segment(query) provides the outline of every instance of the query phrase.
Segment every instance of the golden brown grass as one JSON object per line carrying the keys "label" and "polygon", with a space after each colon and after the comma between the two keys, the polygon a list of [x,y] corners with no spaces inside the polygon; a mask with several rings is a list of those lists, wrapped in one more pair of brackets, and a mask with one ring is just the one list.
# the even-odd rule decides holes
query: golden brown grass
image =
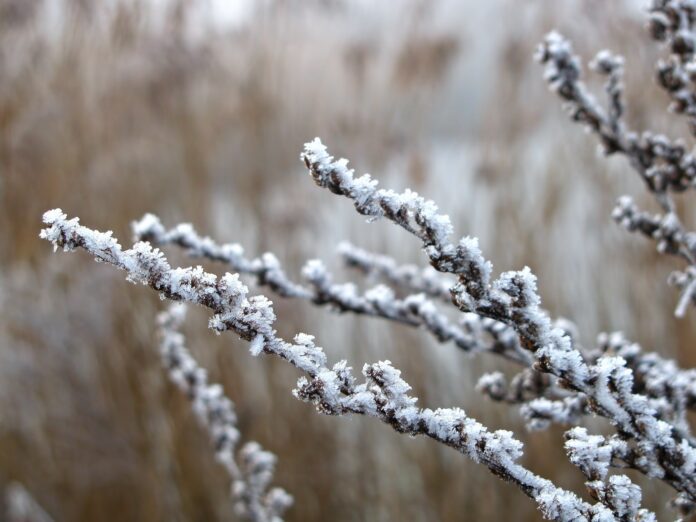
{"label": "golden brown grass", "polygon": [[[639,195],[642,189],[622,162],[597,158],[592,141],[566,121],[531,58],[535,43],[555,24],[568,33],[589,58],[599,42],[627,55],[630,120],[639,127],[683,128],[662,116],[666,100],[646,82],[655,55],[632,6],[615,7],[602,19],[594,8],[545,2],[536,7],[501,0],[484,8],[480,2],[426,4],[413,0],[400,10],[361,7],[345,2],[266,2],[255,8],[248,23],[225,31],[191,23],[196,3],[177,1],[162,15],[143,2],[67,2],[62,23],[41,18],[42,1],[0,0],[0,482],[21,481],[57,520],[230,520],[228,485],[186,403],[166,381],[157,356],[153,321],[160,302],[82,256],[54,257],[37,237],[41,212],[59,206],[95,228],[113,229],[125,242],[130,221],[151,210],[170,223],[188,221],[221,240],[242,242],[252,254],[270,249],[296,269],[307,256],[333,259],[332,249],[342,238],[389,253],[404,261],[421,261],[416,245],[381,224],[366,226],[346,207],[311,188],[297,159],[302,143],[316,135],[397,189],[409,185],[435,199],[452,216],[458,232],[477,235],[498,269],[532,266],[541,276],[540,290],[551,312],[577,319],[587,344],[602,329],[622,329],[645,346],[694,366],[694,323],[671,318],[676,295],[664,282],[671,265],[639,239],[626,237],[608,218],[615,197],[627,189]],[[457,455],[421,440],[405,439],[365,419],[325,419],[291,397],[295,373],[270,361],[249,358],[242,342],[208,333],[202,312],[190,319],[190,346],[238,405],[242,431],[279,455],[277,481],[297,498],[290,520],[506,520],[537,520],[538,514],[521,494]],[[280,301],[276,304],[283,335],[309,330],[329,352],[355,364],[390,357],[402,370],[424,405],[462,406],[490,427],[511,427],[524,435],[516,413],[485,401],[472,390],[478,374],[500,362],[470,359],[415,332]],[[581,476],[567,465],[561,449],[561,429],[527,437],[527,462],[536,470],[580,491]],[[646,493],[648,507],[661,510],[668,491]]]}

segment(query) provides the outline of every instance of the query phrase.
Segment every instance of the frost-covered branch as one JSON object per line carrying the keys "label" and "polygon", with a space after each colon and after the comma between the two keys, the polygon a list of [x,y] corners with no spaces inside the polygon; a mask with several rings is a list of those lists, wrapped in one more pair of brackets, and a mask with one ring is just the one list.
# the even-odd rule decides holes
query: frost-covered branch
{"label": "frost-covered branch", "polygon": [[607,478],[608,470],[615,460],[630,462],[634,455],[624,440],[614,436],[608,439],[600,435],[590,435],[585,428],[578,427],[570,430],[565,434],[566,439],[565,448],[571,462],[581,470],[587,479],[585,485],[593,498],[610,506],[620,519],[629,521],[634,520],[632,514],[640,507],[640,488],[636,485],[625,475],[615,475]]}
{"label": "frost-covered branch", "polygon": [[[395,319],[406,324],[426,327],[440,342],[453,339],[455,344],[469,351],[488,351],[530,366],[531,360],[526,352],[521,351],[515,331],[503,323],[473,314],[463,314],[463,333],[436,310],[433,304],[421,295],[410,295],[403,300],[397,299],[389,289],[379,286],[366,293],[364,297],[358,295],[351,285],[332,284],[330,275],[319,261],[309,261],[302,271],[313,285],[307,287],[289,280],[276,257],[269,253],[257,258],[247,258],[240,244],[219,244],[209,237],[201,237],[190,224],[180,224],[170,229],[165,228],[158,217],[149,214],[133,224],[134,240],[147,240],[156,245],[174,244],[185,249],[189,255],[225,263],[236,271],[254,276],[260,286],[268,286],[280,296],[308,299],[318,304],[327,304],[337,310]],[[542,429],[553,423],[569,424],[583,415],[592,414],[583,395],[559,387],[557,379],[528,368],[514,378],[506,396],[496,395],[483,385],[479,389],[494,399],[522,405],[520,412],[531,428]],[[380,276],[406,292],[419,291],[438,297],[432,290],[438,285],[442,294],[449,283],[434,268],[420,269],[414,265],[399,265],[390,257],[373,254],[343,242],[339,249],[356,268]],[[472,350],[467,347],[479,342],[481,348]],[[351,299],[346,299],[346,288],[351,289]],[[451,293],[447,287],[448,300],[451,305]],[[530,382],[536,383],[533,392]]]}
{"label": "frost-covered branch", "polygon": [[657,242],[657,248],[660,253],[677,256],[685,260],[689,264],[684,271],[674,271],[670,274],[669,283],[681,290],[682,294],[675,312],[676,317],[684,317],[689,304],[695,302],[696,280],[696,233],[684,230],[675,212],[669,212],[665,214],[653,214],[640,210],[629,196],[620,197],[612,214],[614,220],[630,232],[637,232]]}
{"label": "frost-covered branch", "polygon": [[689,265],[684,271],[673,271],[669,278],[669,282],[681,290],[682,295],[675,311],[676,317],[683,317],[686,313],[687,306],[694,301],[696,288],[696,265],[693,261],[696,257],[696,232],[685,232],[674,212],[663,214],[653,214],[640,210],[629,196],[621,196],[611,216],[628,231],[636,231],[651,239],[657,240],[657,248],[659,252],[678,256],[686,260]]}
{"label": "frost-covered branch", "polygon": [[540,298],[537,292],[536,279],[529,268],[503,273],[495,280],[491,281],[492,265],[482,255],[475,238],[465,237],[456,246],[449,241],[452,228],[448,216],[437,214],[437,205],[408,190],[402,194],[377,188],[377,183],[368,175],[356,178],[344,159],[334,161],[320,140],[306,144],[302,158],[316,184],[336,194],[350,198],[358,212],[373,219],[385,217],[420,238],[433,267],[442,272],[456,274],[460,280],[452,290],[453,300],[462,311],[475,313],[504,323],[515,329],[523,347],[531,352],[535,360],[535,369],[555,376],[565,386],[587,396],[591,411],[608,419],[625,439],[633,442],[633,450],[642,457],[629,464],[647,475],[660,478],[691,498],[696,500],[696,449],[669,424],[659,418],[659,413],[651,407],[647,397],[633,393],[633,374],[622,357],[603,357],[594,364],[588,363],[567,334],[557,327],[540,307]]}
{"label": "frost-covered branch", "polygon": [[[598,338],[598,348],[586,354],[586,358],[595,364],[603,357],[617,356],[623,358],[634,375],[633,392],[647,397],[650,407],[654,409],[661,420],[668,421],[682,438],[693,440],[686,414],[688,410],[696,411],[696,370],[684,370],[678,367],[675,361],[663,358],[655,353],[643,353],[638,343],[629,342],[621,332],[600,334]],[[591,414],[591,409],[584,394],[561,388],[548,374],[543,374],[530,369],[525,369],[508,379],[500,372],[485,373],[479,380],[477,387],[479,391],[494,400],[520,406],[520,412],[530,429],[544,429],[551,424],[577,425],[583,415]]]}
{"label": "frost-covered branch", "polygon": [[551,424],[570,425],[577,424],[582,417],[591,413],[585,394],[562,389],[558,386],[556,380],[546,374],[538,372],[532,369],[528,369],[516,374],[510,381],[500,372],[487,373],[481,376],[477,384],[478,391],[496,401],[519,406],[520,415],[525,419],[528,430],[542,430],[548,428]]}
{"label": "frost-covered branch", "polygon": [[342,242],[338,249],[347,266],[357,269],[368,276],[377,277],[388,282],[395,288],[410,293],[423,293],[431,297],[450,303],[451,299],[450,289],[453,283],[431,267],[423,268],[413,264],[400,265],[391,257],[384,255],[376,254],[360,248],[348,242]]}
{"label": "frost-covered branch", "polygon": [[515,485],[536,502],[545,518],[553,520],[566,521],[656,520],[653,514],[640,508],[640,490],[628,484],[618,485],[621,497],[629,501],[620,505],[606,498],[593,505],[528,470],[517,462],[522,453],[522,444],[507,431],[499,430],[492,432],[457,408],[431,410],[418,408],[415,399],[408,394],[411,388],[388,361],[364,365],[362,373],[366,380],[358,385],[347,362],[341,361],[330,367],[322,349],[315,345],[313,336],[298,334],[292,344],[277,336],[274,328],[275,316],[271,303],[263,296],[248,297],[248,289],[239,282],[238,276],[227,273],[219,279],[200,268],[172,268],[160,251],[143,242],[136,243],[131,249],[123,250],[110,233],[101,233],[80,225],[77,218],[68,220],[59,209],[45,213],[44,220],[47,226],[40,236],[68,252],[80,248],[87,250],[97,261],[106,262],[126,271],[129,281],[149,286],[166,298],[205,306],[214,312],[208,326],[218,333],[229,329],[249,342],[252,355],[264,353],[286,360],[305,374],[299,380],[294,393],[299,399],[313,403],[320,412],[333,415],[358,414],[375,417],[401,433],[426,436],[455,449],[487,467],[494,474]]}
{"label": "frost-covered branch", "polygon": [[696,257],[696,233],[690,232],[684,232],[675,213],[671,212],[666,214],[653,214],[640,210],[630,196],[623,196],[618,199],[617,204],[612,214],[613,219],[631,232],[638,232],[650,239],[656,240],[658,252],[681,257],[689,263]]}
{"label": "frost-covered branch", "polygon": [[[581,80],[580,58],[574,54],[570,42],[557,32],[548,34],[538,50],[536,57],[545,67],[545,78],[550,88],[563,100],[573,120],[582,124],[599,138],[602,147],[607,155],[618,153],[624,155],[662,209],[664,213],[653,216],[639,210],[627,195],[620,198],[613,213],[614,219],[631,232],[638,231],[657,242],[658,251],[681,256],[689,266],[686,271],[673,273],[670,279],[683,293],[675,314],[682,317],[689,303],[696,305],[696,284],[692,273],[696,270],[696,233],[686,230],[678,217],[671,193],[683,191],[696,185],[696,157],[679,141],[674,142],[665,136],[648,132],[638,133],[627,130],[622,120],[624,109],[622,80],[623,76],[623,59],[605,50],[600,52],[591,64],[594,70],[607,77],[605,88],[608,99],[608,109],[603,109]],[[694,44],[694,37],[665,24],[668,12],[682,19],[687,11],[693,13],[691,7],[683,7],[689,2],[655,0],[652,15],[653,34],[671,35],[680,34],[678,40]],[[677,89],[669,91],[679,97]],[[690,100],[685,107],[690,107]]]}
{"label": "frost-covered branch", "polygon": [[591,64],[593,70],[608,77],[605,87],[609,98],[609,109],[604,109],[581,80],[581,60],[573,51],[571,43],[557,32],[550,32],[537,50],[536,59],[545,66],[545,77],[550,89],[562,99],[573,121],[583,124],[591,132],[597,135],[606,155],[618,153],[626,156],[634,170],[638,173],[665,211],[670,211],[672,207],[668,191],[680,192],[694,186],[696,178],[696,158],[687,152],[684,143],[674,142],[665,136],[646,131],[639,136],[636,132],[628,130],[622,120],[624,109],[622,80],[623,74],[623,59],[605,50],[599,52]]}
{"label": "frost-covered branch", "polygon": [[237,447],[240,437],[233,402],[225,396],[221,385],[209,383],[206,370],[199,366],[186,347],[184,338],[179,330],[185,316],[185,305],[176,302],[158,316],[162,363],[169,373],[169,379],[191,400],[193,410],[201,423],[208,431],[214,446],[217,460],[224,466],[232,480],[232,493],[235,500],[235,512],[245,519],[257,522],[279,522],[284,512],[292,503],[292,497],[281,488],[269,488],[273,475],[276,458],[271,452],[264,451],[257,442],[248,442],[237,452]]}
{"label": "frost-covered branch", "polygon": [[265,286],[282,297],[304,299],[320,306],[327,306],[333,310],[387,319],[411,326],[425,329],[440,342],[451,342],[466,352],[492,352],[524,365],[529,363],[528,354],[520,349],[517,343],[513,342],[490,321],[482,321],[475,314],[467,318],[461,327],[451,322],[423,292],[416,289],[404,298],[398,298],[392,289],[383,285],[378,285],[361,294],[354,283],[334,284],[332,275],[320,260],[310,260],[304,265],[302,272],[307,284],[302,284],[292,281],[286,274],[279,260],[270,252],[256,258],[249,258],[245,256],[243,247],[237,243],[219,244],[210,237],[199,235],[190,223],[180,224],[168,230],[163,225],[158,217],[152,214],[148,214],[132,225],[135,241],[147,241],[157,246],[173,244],[183,248],[191,256],[224,263],[237,273],[253,276],[258,286]]}
{"label": "frost-covered branch", "polygon": [[666,359],[655,353],[643,353],[638,343],[629,342],[621,332],[615,332],[610,334],[601,334],[598,338],[598,355],[593,359],[597,361],[600,357],[613,356],[620,357],[626,361],[626,366],[632,370],[634,377],[633,389],[635,393],[646,395],[652,399],[652,404],[654,408],[687,438],[690,431],[686,415],[687,410],[696,411],[696,369],[685,370],[679,367],[674,360]]}
{"label": "frost-covered branch", "polygon": [[669,95],[672,101],[669,109],[676,113],[685,115],[688,119],[691,134],[696,136],[696,65],[694,61],[694,54],[696,50],[696,34],[694,27],[696,20],[696,7],[693,2],[682,0],[653,0],[649,9],[649,30],[651,35],[656,41],[665,42],[671,54],[665,60],[659,60],[657,64],[657,75],[658,83]]}

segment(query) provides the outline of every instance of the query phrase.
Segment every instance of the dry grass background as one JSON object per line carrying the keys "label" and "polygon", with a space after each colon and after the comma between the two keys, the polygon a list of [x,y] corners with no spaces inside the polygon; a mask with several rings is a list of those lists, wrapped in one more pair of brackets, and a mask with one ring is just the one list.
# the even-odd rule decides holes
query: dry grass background
{"label": "dry grass background", "polygon": [[[683,122],[664,116],[667,99],[649,79],[658,51],[645,35],[637,2],[604,2],[405,0],[399,4],[333,0],[249,2],[240,21],[231,27],[213,23],[205,1],[0,0],[0,484],[20,480],[56,520],[233,520],[227,482],[186,403],[168,383],[159,365],[153,319],[162,303],[148,291],[128,285],[118,273],[81,255],[54,256],[38,236],[42,211],[58,206],[93,227],[112,230],[127,243],[130,221],[151,210],[170,224],[186,220],[217,239],[242,243],[251,254],[271,250],[293,271],[308,257],[321,257],[341,271],[333,249],[342,238],[408,262],[423,260],[415,242],[384,224],[367,225],[347,204],[313,188],[297,158],[303,143],[319,134],[335,153],[349,157],[359,171],[370,170],[393,189],[409,186],[435,200],[452,216],[457,233],[477,235],[499,271],[529,264],[540,277],[540,291],[551,313],[575,319],[587,344],[601,331],[621,329],[646,347],[695,365],[693,318],[677,321],[671,314],[678,295],[664,283],[672,262],[658,257],[647,242],[627,236],[608,218],[616,196],[628,192],[641,197],[641,186],[621,159],[601,159],[592,140],[568,122],[554,97],[548,94],[532,56],[535,45],[553,26],[568,34],[588,59],[602,46],[626,54],[630,123],[684,135]],[[276,482],[296,496],[289,520],[508,520],[538,520],[534,507],[522,494],[455,453],[424,440],[405,438],[366,418],[323,418],[289,395],[297,374],[275,361],[251,358],[242,342],[207,332],[202,311],[189,318],[190,347],[238,405],[243,433],[279,455]],[[501,365],[498,360],[473,359],[418,332],[275,299],[281,333],[313,332],[332,358],[346,358],[354,365],[389,357],[402,371],[425,406],[461,406],[488,426],[513,428],[527,443],[526,463],[541,473],[581,492],[581,474],[568,465],[562,453],[562,429],[526,435],[516,412],[487,402],[473,390],[478,374]],[[662,513],[669,491],[654,483],[645,489],[646,505]]]}

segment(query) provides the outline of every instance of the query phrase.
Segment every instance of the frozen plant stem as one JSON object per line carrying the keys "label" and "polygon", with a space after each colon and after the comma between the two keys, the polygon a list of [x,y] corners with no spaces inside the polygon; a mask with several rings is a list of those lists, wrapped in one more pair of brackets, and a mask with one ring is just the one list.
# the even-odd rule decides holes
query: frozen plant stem
{"label": "frozen plant stem", "polygon": [[[298,334],[292,344],[277,336],[274,328],[275,316],[271,302],[263,296],[248,297],[248,289],[240,283],[237,275],[227,273],[219,279],[200,268],[172,268],[160,251],[143,242],[138,242],[130,249],[124,250],[110,233],[99,232],[80,225],[77,218],[69,219],[58,209],[44,213],[44,222],[47,226],[40,236],[66,251],[82,248],[94,256],[97,261],[106,262],[125,271],[129,281],[149,286],[166,298],[204,306],[214,311],[208,326],[218,333],[229,329],[249,342],[252,355],[264,353],[286,360],[304,373],[293,393],[297,398],[314,404],[320,412],[332,415],[360,414],[375,417],[399,432],[411,435],[423,435],[453,448],[485,466],[494,474],[515,485],[536,502],[545,518],[560,521],[614,521],[628,517],[634,520],[654,520],[654,515],[640,508],[640,490],[628,482],[612,485],[619,493],[593,505],[586,502],[573,493],[562,489],[516,462],[522,454],[522,444],[509,431],[499,430],[492,432],[457,408],[421,409],[416,406],[417,399],[408,395],[411,388],[388,360],[364,365],[362,372],[365,382],[358,384],[345,360],[328,367],[327,357],[311,335]],[[612,498],[628,499],[626,503],[614,504]]]}
{"label": "frozen plant stem", "polygon": [[[647,131],[641,134],[627,129],[623,119],[625,108],[623,97],[623,58],[604,50],[599,52],[591,64],[592,69],[607,78],[605,89],[608,100],[607,110],[600,105],[581,80],[581,60],[573,51],[571,43],[557,32],[550,32],[539,47],[536,57],[545,67],[545,78],[550,89],[562,99],[573,121],[580,123],[591,133],[597,136],[605,155],[619,154],[626,157],[630,165],[643,181],[645,187],[662,209],[662,214],[652,215],[639,209],[629,196],[621,196],[611,217],[629,231],[638,232],[655,241],[659,252],[683,258],[687,265],[687,270],[674,272],[669,280],[683,292],[675,313],[679,317],[683,317],[688,303],[696,304],[693,282],[696,276],[696,233],[685,228],[677,213],[672,193],[685,191],[696,186],[696,158],[680,140],[673,141],[663,135]],[[659,40],[666,38],[668,34],[674,39],[673,54],[670,58],[670,68],[663,62],[658,66],[660,83],[671,95],[684,101],[684,111],[691,117],[692,131],[695,114],[693,83],[689,94],[684,77],[684,58],[692,55],[696,39],[691,27],[695,12],[691,3],[674,0],[654,0],[651,10],[651,26],[653,35]],[[678,25],[689,19],[688,29],[680,30]],[[691,47],[691,51],[685,51],[687,42]]]}
{"label": "frozen plant stem", "polygon": [[282,522],[282,514],[292,503],[292,497],[280,488],[267,489],[273,477],[276,458],[272,453],[265,451],[255,442],[249,442],[237,451],[237,447],[240,437],[234,405],[230,399],[225,396],[221,385],[209,383],[206,370],[199,366],[186,347],[184,337],[179,331],[186,312],[184,304],[176,303],[158,316],[161,358],[170,379],[186,396],[192,403],[192,407],[200,422],[208,431],[214,446],[217,460],[224,466],[232,480],[232,494],[235,501],[235,510],[242,518],[255,522]]}
{"label": "frozen plant stem", "polygon": [[418,292],[443,301],[449,304],[451,300],[450,288],[453,284],[451,280],[444,277],[431,267],[422,268],[415,265],[398,265],[394,259],[388,256],[372,253],[346,242],[342,242],[339,246],[339,252],[348,266],[357,269],[369,276],[377,276],[387,281],[395,287],[410,292]]}

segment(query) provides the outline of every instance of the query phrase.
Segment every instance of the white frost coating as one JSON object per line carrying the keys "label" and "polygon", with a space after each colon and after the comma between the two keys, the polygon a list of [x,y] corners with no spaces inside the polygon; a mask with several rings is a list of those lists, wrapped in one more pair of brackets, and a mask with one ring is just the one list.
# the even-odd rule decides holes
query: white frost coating
{"label": "white frost coating", "polygon": [[406,230],[418,231],[419,236],[430,241],[437,246],[444,244],[453,230],[449,217],[437,214],[438,207],[431,200],[426,200],[413,191],[408,190],[401,194],[388,190],[377,189],[377,182],[366,176],[354,180],[354,170],[347,167],[348,162],[344,159],[334,161],[319,138],[306,144],[302,157],[316,183],[323,187],[330,187],[351,198],[355,202],[356,208],[361,214],[374,218],[387,217],[400,223]]}
{"label": "white frost coating", "polygon": [[498,371],[483,374],[479,379],[475,388],[480,392],[495,396],[502,395],[504,394],[507,388],[507,383],[504,374]]}
{"label": "white frost coating", "polygon": [[625,475],[617,475],[610,477],[606,494],[606,498],[610,500],[612,506],[616,514],[622,517],[630,519],[634,518],[639,509],[642,499],[641,489],[636,485]]}
{"label": "white frost coating", "polygon": [[[292,504],[292,497],[280,488],[269,489],[275,465],[275,455],[263,450],[256,442],[248,442],[237,452],[236,447],[240,438],[233,402],[225,396],[220,384],[209,384],[206,370],[201,368],[185,346],[185,340],[179,329],[185,317],[185,305],[173,303],[167,311],[160,314],[158,320],[160,327],[160,350],[164,367],[168,370],[170,379],[192,402],[192,408],[202,426],[207,429],[214,446],[217,460],[224,466],[232,480],[232,491],[235,501],[235,510],[244,519],[259,522],[281,522],[284,511]],[[261,336],[257,336],[252,343],[256,343]]]}
{"label": "white frost coating", "polygon": [[581,393],[573,393],[563,389],[552,379],[542,377],[539,373],[528,368],[515,375],[509,383],[501,372],[494,372],[483,375],[478,381],[477,390],[494,400],[514,405],[519,405],[520,414],[526,421],[527,428],[532,431],[546,429],[552,424],[577,425],[588,412],[587,397]]}
{"label": "white frost coating", "polygon": [[582,417],[586,413],[587,405],[586,397],[581,394],[557,400],[553,400],[542,397],[531,400],[523,404],[520,408],[520,413],[527,423],[527,428],[531,431],[546,429],[549,425],[553,424],[570,425],[578,423]]}
{"label": "white frost coating", "polygon": [[484,258],[480,248],[478,238],[467,236],[460,240],[457,252],[462,260],[467,264],[480,272],[480,281],[482,285],[489,285],[492,269],[492,264]]}
{"label": "white frost coating", "polygon": [[264,336],[260,334],[253,338],[253,339],[250,343],[249,349],[252,356],[257,356],[263,351],[264,341]]}
{"label": "white frost coating", "polygon": [[328,273],[326,268],[324,264],[321,260],[317,259],[308,260],[302,269],[302,273],[303,277],[309,281],[323,281],[328,277]]}
{"label": "white frost coating", "polygon": [[613,457],[616,451],[612,445],[607,443],[605,437],[598,435],[592,435],[588,434],[587,429],[582,427],[577,427],[570,430],[566,433],[567,440],[565,444],[566,450],[572,463],[576,465],[590,480],[603,480],[607,474]]}
{"label": "white frost coating", "polygon": [[615,70],[616,68],[623,67],[624,63],[623,57],[613,54],[610,50],[604,49],[598,52],[590,64],[590,67],[594,70],[601,73],[608,74]]}
{"label": "white frost coating", "polygon": [[[597,520],[596,515],[607,510],[603,505],[590,505],[572,493],[561,489],[515,462],[522,453],[522,444],[504,430],[491,432],[460,409],[421,409],[416,406],[416,398],[409,396],[410,387],[388,361],[365,365],[362,371],[366,381],[358,386],[345,360],[328,369],[323,351],[315,345],[311,336],[301,335],[291,344],[276,336],[273,324],[275,317],[271,303],[262,296],[247,297],[247,290],[232,276],[217,277],[194,269],[173,270],[161,253],[142,243],[130,250],[123,250],[113,239],[99,248],[93,238],[99,233],[78,225],[77,220],[68,220],[60,212],[49,215],[48,228],[41,234],[66,250],[84,248],[97,258],[127,271],[132,281],[148,285],[170,299],[186,301],[208,307],[215,313],[210,325],[219,331],[231,330],[250,342],[262,334],[264,339],[263,353],[275,355],[289,362],[304,372],[293,393],[300,399],[315,404],[318,410],[331,415],[360,414],[373,416],[400,432],[415,435],[424,435],[452,447],[488,467],[493,473],[518,486],[523,492],[536,501],[545,518],[556,520]],[[184,365],[190,376],[183,380],[206,385],[205,372],[193,370],[195,361]],[[222,397],[218,387],[206,392],[197,406],[197,411],[203,412],[209,403]],[[183,340],[175,336],[169,340],[175,344]],[[182,383],[181,376],[174,381]]]}
{"label": "white frost coating", "polygon": [[633,385],[634,391],[650,397],[652,407],[661,412],[663,418],[670,419],[672,424],[684,433],[684,437],[689,438],[689,429],[685,411],[696,408],[696,369],[684,370],[678,367],[675,361],[663,358],[655,353],[643,353],[639,345],[631,342],[620,332],[599,334],[598,341],[601,356],[621,356],[632,370],[635,377]]}
{"label": "white frost coating", "polygon": [[640,521],[646,521],[655,522],[657,519],[653,513],[640,509],[640,504],[642,500],[642,493],[639,486],[633,484],[627,476],[623,475],[616,475],[609,478],[608,482],[598,481],[587,481],[586,485],[594,497],[600,499],[602,503],[608,507],[613,515],[619,520]]}
{"label": "white frost coating", "polygon": [[132,223],[132,230],[135,237],[139,238],[150,235],[162,235],[166,233],[166,230],[157,216],[148,212],[138,221]]}

